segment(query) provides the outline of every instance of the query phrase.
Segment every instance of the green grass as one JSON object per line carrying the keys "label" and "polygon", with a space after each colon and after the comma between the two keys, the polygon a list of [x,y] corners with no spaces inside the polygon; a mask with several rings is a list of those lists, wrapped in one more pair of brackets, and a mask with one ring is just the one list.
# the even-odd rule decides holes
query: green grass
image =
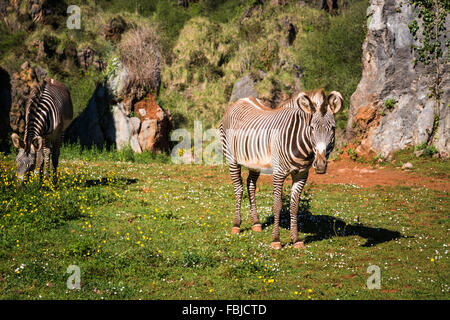
{"label": "green grass", "polygon": [[[377,187],[365,189],[350,185],[307,185],[300,206],[300,234],[308,249],[300,251],[290,247],[287,209],[289,198],[285,195],[281,224],[282,249],[277,251],[270,248],[272,225],[272,193],[270,184],[259,182],[256,196],[260,218],[264,225],[263,233],[251,233],[248,200],[244,194],[242,234],[230,235],[234,206],[233,190],[226,166],[178,165],[156,161],[147,163],[122,162],[98,156],[83,154],[77,158],[74,151],[63,153],[61,164],[61,181],[54,191],[46,187],[40,188],[36,180],[17,192],[14,185],[4,183],[13,181],[13,160],[4,157],[1,164],[0,197],[1,228],[0,257],[0,299],[307,299],[447,299],[449,287],[448,234],[448,192],[408,187]],[[68,265],[78,265],[81,271],[81,290],[67,290]],[[368,290],[366,284],[370,264],[381,268],[381,290]],[[25,216],[18,216],[19,211],[4,211],[10,201],[18,203],[13,207],[20,210],[21,205],[29,210],[40,204],[37,211]],[[62,201],[54,202],[36,194],[60,194]],[[57,212],[53,222],[50,208],[53,203],[66,213]],[[286,183],[284,192],[287,196],[290,188]]]}
{"label": "green grass", "polygon": [[171,161],[170,156],[163,153],[157,153],[146,151],[139,153],[135,153],[130,146],[125,147],[120,150],[117,150],[113,148],[108,149],[105,145],[102,149],[95,146],[91,148],[84,148],[79,144],[74,144],[66,143],[61,149],[61,157],[68,159],[75,160],[80,159],[86,161],[108,161],[129,162],[144,163],[155,162],[168,163]]}
{"label": "green grass", "polygon": [[[405,163],[410,162],[413,166],[413,168],[409,170],[424,175],[431,176],[445,179],[449,179],[450,177],[448,165],[448,160],[444,160],[439,158],[432,158],[432,155],[436,153],[437,151],[434,146],[427,146],[426,144],[422,144],[417,146],[398,151],[393,156],[391,161],[386,163],[387,165],[399,168]],[[420,157],[415,157],[414,151],[418,150],[424,150],[424,154]]]}

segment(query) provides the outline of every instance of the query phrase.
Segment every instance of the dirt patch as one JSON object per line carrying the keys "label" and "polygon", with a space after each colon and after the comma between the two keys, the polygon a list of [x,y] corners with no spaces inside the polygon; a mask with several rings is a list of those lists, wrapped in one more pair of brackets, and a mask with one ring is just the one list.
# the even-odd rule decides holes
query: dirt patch
{"label": "dirt patch", "polygon": [[[337,161],[329,161],[328,166],[327,173],[321,175],[315,173],[313,169],[310,170],[310,174],[307,183],[326,184],[353,184],[364,188],[368,188],[376,186],[399,186],[422,187],[443,191],[448,191],[450,188],[450,181],[441,178],[422,176],[406,170],[397,169],[379,166],[374,168],[366,164],[362,164],[347,160],[341,160]],[[264,183],[271,183],[272,176],[261,176],[260,181]]]}
{"label": "dirt patch", "polygon": [[[364,188],[369,188],[377,186],[405,186],[443,191],[450,191],[450,180],[445,177],[427,176],[406,170],[389,167],[384,167],[380,165],[373,167],[371,165],[359,163],[351,160],[340,160],[334,161],[330,160],[328,163],[327,174],[317,174],[311,168],[307,184],[352,184]],[[170,176],[173,179],[178,179],[184,183],[201,182],[209,182],[212,180],[224,182],[232,184],[227,167],[220,171],[213,167],[198,165],[192,165],[193,170],[190,171],[188,167],[176,167]],[[258,185],[272,185],[272,175],[261,175],[258,181]],[[248,170],[242,169],[242,177],[245,186],[248,174]],[[285,183],[291,184],[291,179],[289,176]],[[184,174],[183,171],[189,171],[189,176]],[[168,176],[163,177],[168,179]]]}

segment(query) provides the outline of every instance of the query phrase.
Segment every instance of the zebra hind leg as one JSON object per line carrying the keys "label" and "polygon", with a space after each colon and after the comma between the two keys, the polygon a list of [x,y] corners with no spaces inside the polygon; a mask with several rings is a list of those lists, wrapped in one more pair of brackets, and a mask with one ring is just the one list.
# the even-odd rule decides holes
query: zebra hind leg
{"label": "zebra hind leg", "polygon": [[231,164],[229,167],[230,174],[233,182],[234,188],[234,192],[236,201],[235,206],[235,213],[232,230],[231,234],[236,234],[240,233],[241,215],[240,215],[242,195],[243,193],[243,186],[241,174],[241,166],[237,164]]}
{"label": "zebra hind leg", "polygon": [[250,169],[249,174],[249,175],[247,179],[247,187],[250,204],[251,212],[252,227],[252,231],[257,232],[262,232],[262,226],[259,220],[259,218],[257,212],[255,199],[256,183],[260,173],[256,171],[251,171]]}

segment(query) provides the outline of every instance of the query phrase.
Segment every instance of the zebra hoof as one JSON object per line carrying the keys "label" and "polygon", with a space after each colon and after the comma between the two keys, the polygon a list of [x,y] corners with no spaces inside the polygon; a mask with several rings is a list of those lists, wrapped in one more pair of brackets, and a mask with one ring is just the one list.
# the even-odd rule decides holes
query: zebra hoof
{"label": "zebra hoof", "polygon": [[251,227],[252,231],[257,232],[262,232],[262,228],[261,224],[258,224],[254,225]]}
{"label": "zebra hoof", "polygon": [[277,250],[282,248],[281,243],[282,242],[273,242],[272,241],[271,246],[273,249],[277,249]]}
{"label": "zebra hoof", "polygon": [[231,235],[232,234],[239,234],[240,232],[240,228],[238,227],[232,227]]}
{"label": "zebra hoof", "polygon": [[301,241],[298,241],[293,244],[293,248],[298,249],[306,249],[306,248],[305,244]]}

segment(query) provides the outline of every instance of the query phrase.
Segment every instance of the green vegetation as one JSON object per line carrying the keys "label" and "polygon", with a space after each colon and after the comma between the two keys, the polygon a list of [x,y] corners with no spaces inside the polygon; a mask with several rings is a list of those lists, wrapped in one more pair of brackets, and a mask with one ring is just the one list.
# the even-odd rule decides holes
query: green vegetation
{"label": "green vegetation", "polygon": [[354,149],[350,148],[347,151],[347,153],[351,160],[357,160],[357,155]]}
{"label": "green vegetation", "polygon": [[[161,105],[168,105],[175,117],[175,126],[193,127],[193,120],[202,119],[207,127],[217,127],[224,110],[228,105],[234,83],[247,72],[257,81],[256,88],[260,97],[272,103],[276,102],[277,96],[287,98],[300,89],[308,90],[324,86],[327,91],[338,90],[343,94],[345,102],[344,112],[338,115],[338,125],[341,129],[345,127],[349,100],[360,79],[362,46],[365,35],[365,13],[367,1],[356,1],[343,10],[340,16],[332,16],[320,10],[308,7],[299,7],[291,2],[284,8],[267,4],[253,7],[251,18],[244,19],[242,15],[237,15],[224,24],[207,16],[195,17],[186,22],[181,30],[172,50],[170,63],[163,69],[162,88],[160,99]],[[288,25],[286,21],[294,25],[297,33],[291,45],[287,44],[287,31]],[[297,81],[295,73],[300,71],[302,76]]]}
{"label": "green vegetation", "polygon": [[298,40],[298,53],[297,58],[303,71],[303,83],[306,89],[311,89],[323,87],[328,91],[337,90],[344,96],[344,111],[337,115],[338,125],[344,128],[347,122],[347,111],[351,96],[356,89],[361,77],[362,69],[361,61],[362,51],[362,46],[366,33],[366,10],[368,5],[366,1],[355,1],[338,16],[328,16],[308,19],[305,24],[308,31],[302,34],[302,40]]}
{"label": "green vegetation", "polygon": [[384,101],[384,105],[388,110],[392,110],[397,102],[395,98],[389,98]]}
{"label": "green vegetation", "polygon": [[[395,152],[389,161],[380,155],[371,160],[357,159],[363,162],[370,163],[374,166],[378,164],[385,165],[389,167],[401,168],[405,163],[409,162],[414,166],[409,171],[426,176],[430,176],[445,179],[450,179],[448,159],[435,158],[432,156],[439,152],[434,146],[430,146],[426,143],[424,143],[419,145]],[[415,152],[422,150],[425,152],[419,157],[415,156]]]}
{"label": "green vegetation", "polygon": [[[268,179],[259,182],[256,196],[261,220],[265,227],[262,233],[251,232],[247,196],[243,201],[243,233],[234,236],[230,234],[234,207],[234,197],[227,166],[182,165],[165,164],[157,161],[143,164],[117,161],[93,156],[87,162],[84,154],[78,157],[66,149],[61,162],[61,176],[58,186],[39,187],[35,177],[20,190],[16,189],[13,160],[2,158],[0,170],[0,298],[6,299],[302,299],[447,299],[449,266],[447,252],[449,222],[447,218],[448,192],[408,187],[376,187],[364,189],[351,185],[325,185],[307,184],[300,206],[300,233],[308,249],[299,252],[289,245],[288,212],[290,186],[285,185],[284,207],[281,220],[281,237],[284,247],[279,251],[270,249],[272,225],[272,190]],[[371,264],[381,267],[381,290],[370,290],[366,288],[367,269]],[[78,265],[81,271],[81,290],[67,290],[68,265]]]}
{"label": "green vegetation", "polygon": [[117,150],[113,148],[108,149],[105,145],[103,148],[98,148],[94,146],[90,148],[84,148],[79,144],[65,144],[61,149],[61,157],[72,160],[81,159],[85,161],[108,161],[131,162],[140,163],[142,164],[155,162],[162,163],[168,163],[171,161],[170,156],[162,153],[161,154],[145,151],[141,153],[135,153],[130,146]]}
{"label": "green vegetation", "polygon": [[[59,3],[53,24],[26,24],[26,8],[22,8],[21,14],[11,15],[9,25],[15,27],[10,30],[6,28],[1,40],[0,65],[7,66],[8,71],[18,71],[23,61],[32,61],[47,70],[50,76],[65,82],[71,93],[76,116],[85,108],[99,81],[103,80],[109,71],[99,72],[92,66],[87,70],[81,69],[72,53],[88,48],[95,52],[95,57],[107,62],[120,55],[121,42],[110,42],[103,34],[105,27],[112,18],[119,17],[125,21],[128,28],[151,28],[156,35],[163,61],[161,91],[157,101],[164,108],[170,109],[174,122],[174,128],[181,127],[192,128],[194,120],[202,120],[205,128],[217,127],[224,110],[228,105],[234,83],[248,72],[258,81],[256,88],[261,97],[272,103],[287,98],[299,90],[323,87],[328,91],[337,90],[344,94],[345,108],[338,116],[338,128],[344,129],[349,100],[361,76],[361,49],[365,34],[365,13],[368,0],[360,0],[350,3],[346,2],[338,16],[332,16],[322,10],[308,6],[298,6],[295,1],[288,1],[285,7],[271,5],[268,1],[253,1],[246,3],[238,0],[202,1],[190,3],[189,8],[179,7],[175,1],[154,0],[150,1],[84,1],[78,0],[69,3],[80,6],[82,15],[81,30],[67,30],[65,22],[65,17],[62,9],[67,3]],[[46,53],[41,60],[37,59],[38,51],[37,40],[44,40]],[[288,44],[288,29],[290,22],[294,26],[296,35]]]}
{"label": "green vegetation", "polygon": [[446,0],[410,0],[409,3],[415,7],[417,14],[417,19],[420,19],[420,23],[414,20],[408,26],[413,37],[416,43],[411,46],[415,53],[414,64],[420,63],[427,66],[427,79],[429,91],[429,98],[433,98],[436,102],[435,109],[435,113],[437,116],[437,120],[430,135],[430,141],[432,141],[437,130],[440,112],[442,103],[447,103],[441,99],[442,94],[446,89],[442,82],[445,72],[445,66],[449,61],[449,57],[448,52],[444,55],[445,50],[444,46],[448,48],[450,43],[447,37],[448,31],[446,28],[446,19],[450,13],[450,1]]}
{"label": "green vegetation", "polygon": [[446,0],[410,0],[409,2],[417,9],[417,13],[422,22],[422,29],[416,19],[409,24],[410,31],[414,39],[420,41],[420,45],[414,45],[413,48],[417,55],[417,60],[427,65],[431,63],[435,63],[443,54],[443,46],[441,42],[441,37],[445,35],[447,31],[445,24],[446,17],[450,11],[450,3]]}
{"label": "green vegetation", "polygon": [[426,142],[419,145],[415,146],[415,151],[418,151],[423,150],[424,152],[423,154],[426,156],[430,157],[439,152],[436,148],[436,147],[432,145],[430,147]]}
{"label": "green vegetation", "polygon": [[[391,162],[388,163],[390,166],[401,167],[404,163],[409,162],[414,165],[411,171],[416,172],[420,172],[425,175],[437,177],[445,179],[449,179],[450,177],[448,165],[448,160],[441,159],[432,157],[437,151],[433,146],[429,146],[425,144],[421,144],[417,148],[410,148],[396,152],[394,155]],[[418,150],[424,150],[424,154],[420,157],[415,157],[414,151]]]}
{"label": "green vegetation", "polygon": [[[15,172],[15,151],[6,156],[0,155],[0,299],[355,299],[448,299],[449,191],[404,186],[363,188],[348,184],[307,184],[300,202],[299,229],[307,250],[294,250],[289,242],[289,183],[285,184],[281,222],[282,250],[272,250],[270,246],[272,227],[272,189],[269,179],[261,178],[256,196],[263,233],[250,232],[249,206],[246,192],[242,204],[242,234],[230,235],[235,204],[233,190],[226,165],[174,165],[169,156],[147,152],[136,154],[129,147],[118,151],[108,147],[84,149],[76,143],[62,146],[58,185],[41,184],[33,173],[22,187],[18,187]],[[37,64],[68,85],[77,115],[86,106],[98,83],[113,72],[111,63],[103,73],[91,67],[82,71],[71,59],[63,59],[73,46],[78,50],[90,47],[106,63],[120,55],[119,44],[110,42],[100,32],[110,19],[119,15],[132,27],[150,27],[157,32],[164,61],[159,105],[171,110],[174,126],[192,128],[194,120],[203,120],[203,128],[216,127],[229,101],[234,82],[247,73],[257,80],[256,88],[262,98],[271,101],[294,94],[296,90],[323,87],[341,92],[345,100],[344,112],[340,113],[337,126],[344,129],[349,100],[361,76],[361,46],[364,38],[367,0],[346,1],[340,15],[332,16],[323,11],[291,1],[284,8],[270,5],[270,1],[206,0],[193,3],[187,9],[177,6],[175,1],[80,0],[69,3],[80,5],[82,12],[82,30],[66,31],[63,13],[55,14],[53,25],[22,23],[17,31],[0,30],[0,65],[17,71],[24,60],[36,61],[37,50],[33,41],[46,38],[48,54]],[[388,166],[400,167],[406,162],[412,162],[414,174],[449,179],[448,161],[433,158],[436,149],[425,144],[395,154]],[[366,284],[370,264],[381,268],[381,290],[368,290]],[[81,290],[69,290],[66,285],[70,264],[81,268]],[[23,1],[19,14],[9,16],[8,24],[13,26],[25,19]],[[291,44],[286,43],[288,22],[294,24],[297,35]],[[352,160],[362,161],[351,147],[346,151]],[[395,98],[384,101],[387,109],[394,108]],[[417,158],[413,153],[424,150],[424,156]],[[303,75],[296,80],[295,73]]]}
{"label": "green vegetation", "polygon": [[103,79],[102,75],[97,72],[90,70],[90,71],[80,75],[80,76],[68,79],[65,83],[70,93],[74,110],[74,118],[80,114],[88,104],[96,88],[98,83]]}

